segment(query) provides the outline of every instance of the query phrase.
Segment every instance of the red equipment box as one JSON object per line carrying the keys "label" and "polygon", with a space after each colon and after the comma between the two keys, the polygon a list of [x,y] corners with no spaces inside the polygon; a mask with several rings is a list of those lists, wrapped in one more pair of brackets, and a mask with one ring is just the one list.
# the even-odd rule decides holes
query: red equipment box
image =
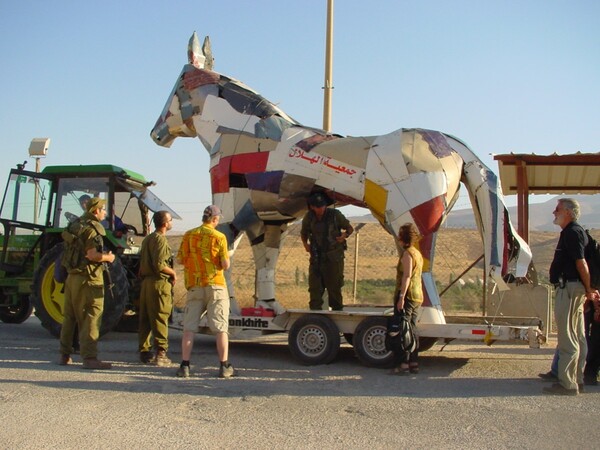
{"label": "red equipment box", "polygon": [[241,309],[242,316],[263,317],[275,317],[275,313],[273,310],[264,308],[262,307],[249,307],[245,308]]}

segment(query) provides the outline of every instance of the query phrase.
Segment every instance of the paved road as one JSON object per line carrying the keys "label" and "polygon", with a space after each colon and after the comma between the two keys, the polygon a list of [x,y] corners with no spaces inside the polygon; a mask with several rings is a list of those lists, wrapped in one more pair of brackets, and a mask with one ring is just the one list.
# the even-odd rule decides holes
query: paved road
{"label": "paved road", "polygon": [[[88,449],[205,448],[414,448],[595,448],[600,440],[599,387],[574,398],[541,396],[542,383],[535,374],[548,369],[553,350],[551,346],[536,350],[522,346],[470,344],[451,344],[442,350],[438,345],[422,355],[422,374],[402,378],[385,370],[364,367],[358,362],[349,346],[345,345],[335,363],[308,367],[293,361],[285,344],[285,335],[265,336],[260,343],[238,340],[231,345],[231,360],[240,370],[239,378],[218,380],[213,337],[196,337],[191,379],[175,379],[176,366],[165,369],[138,364],[135,334],[111,333],[100,342],[101,357],[114,363],[113,371],[84,371],[76,355],[74,366],[62,367],[55,364],[58,344],[33,317],[21,325],[0,324],[0,448],[84,448]],[[180,332],[172,329],[172,358],[180,359]]]}

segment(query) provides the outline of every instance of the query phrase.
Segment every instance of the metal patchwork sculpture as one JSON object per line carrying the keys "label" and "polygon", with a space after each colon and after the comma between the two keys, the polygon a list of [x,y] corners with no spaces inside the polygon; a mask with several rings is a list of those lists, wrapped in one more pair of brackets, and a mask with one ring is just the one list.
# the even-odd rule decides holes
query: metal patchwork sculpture
{"label": "metal patchwork sculpture", "polygon": [[243,83],[212,70],[213,61],[208,36],[201,47],[195,32],[188,46],[189,64],[185,65],[151,134],[152,139],[159,145],[169,147],[176,137],[198,137],[210,154],[210,173],[213,203],[221,207],[224,217],[219,229],[226,234],[233,250],[244,232],[251,242],[256,266],[256,303],[282,312],[283,308],[275,301],[275,270],[283,237],[288,224],[303,216],[307,208],[306,199],[312,192],[323,191],[340,206],[349,204],[368,208],[391,235],[396,236],[400,225],[413,221],[423,236],[419,246],[426,261],[423,278],[426,298],[421,319],[434,323],[444,323],[439,297],[431,274],[436,233],[457,199],[461,181],[468,190],[484,245],[486,273],[502,287],[504,277],[510,269],[518,277],[525,276],[531,259],[528,245],[513,231],[497,178],[461,140],[441,132],[422,129],[400,129],[385,135],[345,137],[302,125]]}

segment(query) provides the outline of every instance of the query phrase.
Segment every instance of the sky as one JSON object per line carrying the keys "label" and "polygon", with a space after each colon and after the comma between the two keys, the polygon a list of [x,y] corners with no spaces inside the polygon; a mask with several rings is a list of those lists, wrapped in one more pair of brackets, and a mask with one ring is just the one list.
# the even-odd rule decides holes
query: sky
{"label": "sky", "polygon": [[[210,36],[216,71],[246,83],[305,126],[322,127],[326,16],[326,0],[262,0],[134,1],[0,0],[0,133],[1,137],[0,182],[4,187],[9,169],[26,160],[32,171],[36,162],[27,155],[31,138],[51,137],[49,152],[41,165],[110,163],[133,170],[158,183],[152,190],[184,218],[173,227],[181,231],[199,224],[203,208],[211,202],[208,153],[198,139],[178,138],[168,150],[154,144],[149,135],[187,58],[187,44],[192,32]],[[374,1],[336,0],[334,6],[332,131],[340,135],[373,136],[413,127],[437,130],[459,137],[497,174],[498,165],[491,155],[511,153],[561,154],[600,152],[600,2],[593,0],[411,0],[378,0]],[[369,211],[350,207],[346,215],[363,215]],[[469,207],[464,194],[456,207]],[[506,200],[512,206],[516,201],[513,195]]]}

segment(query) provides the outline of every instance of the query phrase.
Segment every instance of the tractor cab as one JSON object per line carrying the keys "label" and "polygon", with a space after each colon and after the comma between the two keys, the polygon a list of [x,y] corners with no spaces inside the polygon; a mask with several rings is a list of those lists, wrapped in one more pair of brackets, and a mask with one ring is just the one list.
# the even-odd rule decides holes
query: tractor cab
{"label": "tractor cab", "polygon": [[[107,218],[102,223],[106,230],[105,246],[120,258],[116,266],[125,270],[127,279],[134,287],[139,261],[140,240],[151,232],[151,212],[162,210],[168,211],[175,220],[181,217],[148,189],[156,183],[146,180],[141,174],[113,165],[79,165],[49,166],[40,172],[27,171],[21,163],[10,172],[0,211],[0,320],[11,322],[23,321],[30,315],[33,304],[38,309],[52,311],[51,330],[54,335],[62,320],[62,292],[56,289],[63,284],[53,282],[49,269],[54,268],[56,258],[62,250],[61,232],[68,224],[82,215],[90,198],[99,197],[106,200]],[[135,299],[118,299],[119,306],[131,304]],[[35,276],[44,277],[40,281]]]}

